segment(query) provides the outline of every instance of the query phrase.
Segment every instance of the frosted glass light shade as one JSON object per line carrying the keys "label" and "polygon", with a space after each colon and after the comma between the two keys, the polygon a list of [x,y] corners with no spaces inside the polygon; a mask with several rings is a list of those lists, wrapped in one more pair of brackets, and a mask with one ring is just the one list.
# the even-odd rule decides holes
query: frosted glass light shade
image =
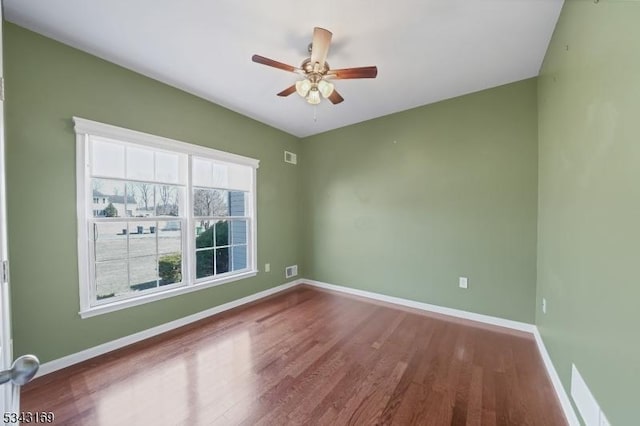
{"label": "frosted glass light shade", "polygon": [[321,100],[320,95],[320,93],[317,88],[312,88],[309,92],[309,93],[306,99],[308,103],[315,105],[315,104],[319,104]]}
{"label": "frosted glass light shade", "polygon": [[302,97],[306,97],[310,90],[312,86],[311,82],[307,79],[297,81],[295,85],[296,89],[296,92]]}
{"label": "frosted glass light shade", "polygon": [[318,89],[324,98],[328,98],[333,92],[334,88],[334,85],[324,80],[321,80],[318,84]]}

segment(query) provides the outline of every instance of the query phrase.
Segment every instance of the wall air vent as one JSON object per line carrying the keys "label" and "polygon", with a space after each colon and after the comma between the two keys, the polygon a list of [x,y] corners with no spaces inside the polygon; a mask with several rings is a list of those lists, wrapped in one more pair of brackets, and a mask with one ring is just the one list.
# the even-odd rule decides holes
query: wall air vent
{"label": "wall air vent", "polygon": [[297,164],[297,155],[294,153],[286,151],[284,151],[284,161],[287,163],[293,164]]}
{"label": "wall air vent", "polygon": [[285,268],[285,276],[286,278],[290,278],[295,276],[298,275],[298,269],[297,265],[292,265],[294,266],[289,266]]}

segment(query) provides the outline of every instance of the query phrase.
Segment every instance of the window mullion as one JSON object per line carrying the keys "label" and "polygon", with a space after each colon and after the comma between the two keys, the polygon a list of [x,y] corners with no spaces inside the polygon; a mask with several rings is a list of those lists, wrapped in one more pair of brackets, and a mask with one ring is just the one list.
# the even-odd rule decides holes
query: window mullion
{"label": "window mullion", "polygon": [[160,255],[159,252],[159,221],[156,220],[154,223],[155,225],[155,233],[156,257],[155,255],[156,259],[155,265],[157,278],[156,279],[156,287],[158,288],[160,287],[159,266]]}
{"label": "window mullion", "polygon": [[[97,289],[96,268],[95,263],[96,243],[97,245],[96,237],[94,231],[93,244],[90,244],[89,249],[88,274],[89,272],[88,282],[88,286],[89,306],[93,305],[97,297]],[[95,222],[89,221],[90,227],[95,228],[96,226]]]}
{"label": "window mullion", "polygon": [[247,255],[249,264],[247,266],[252,269],[257,269],[257,221],[256,217],[257,213],[257,176],[256,169],[252,169],[252,179],[250,199],[247,207],[250,218],[248,222],[247,237],[247,241],[246,241],[250,248],[247,249]]}
{"label": "window mullion", "polygon": [[213,276],[214,278],[217,274],[217,263],[216,261],[217,257],[216,242],[217,222],[214,222],[213,225],[212,239],[213,253]]}
{"label": "window mullion", "polygon": [[159,180],[153,180],[134,178],[130,179],[126,178],[110,176],[101,175],[95,174],[97,175],[91,175],[92,178],[97,179],[101,179],[117,181],[143,183],[157,185],[165,185],[178,187],[183,188],[187,185],[180,182],[179,183],[167,181]]}
{"label": "window mullion", "polygon": [[131,280],[131,264],[130,245],[130,232],[129,225],[130,225],[129,221],[125,221],[126,225],[127,249],[127,286],[130,286]]}
{"label": "window mullion", "polygon": [[192,157],[190,154],[187,159],[186,181],[187,185],[184,196],[185,197],[184,208],[188,210],[183,214],[186,219],[186,228],[183,233],[184,238],[183,245],[183,271],[186,275],[185,279],[187,286],[192,286],[195,282],[196,273],[195,236],[195,226],[193,212],[192,165]]}
{"label": "window mullion", "polygon": [[[78,170],[78,176],[83,178],[83,200],[78,200],[85,203],[82,209],[83,213],[82,218],[85,232],[90,232],[85,222],[89,222],[92,226],[90,219],[93,215],[92,206],[93,197],[90,177],[91,171],[91,160],[93,157],[93,147],[90,141],[90,136],[86,134],[82,136],[78,135],[79,142],[78,147],[82,151],[82,156],[78,155],[82,162],[81,166],[83,170]],[[79,257],[85,262],[82,269],[87,272],[85,276],[80,275],[81,285],[85,286],[84,291],[84,295],[82,303],[87,307],[91,307],[96,299],[97,289],[96,280],[95,265],[93,261],[95,257],[95,240],[93,244],[85,245],[81,255]]]}

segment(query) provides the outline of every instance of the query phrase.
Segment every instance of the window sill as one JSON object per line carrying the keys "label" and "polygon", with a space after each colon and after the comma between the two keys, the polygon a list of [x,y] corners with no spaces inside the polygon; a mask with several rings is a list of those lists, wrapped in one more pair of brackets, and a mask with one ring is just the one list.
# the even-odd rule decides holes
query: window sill
{"label": "window sill", "polygon": [[258,271],[248,271],[243,273],[215,280],[205,282],[201,282],[193,285],[180,287],[161,292],[154,293],[133,298],[96,306],[80,311],[79,314],[83,319],[116,311],[127,308],[144,304],[151,302],[189,293],[200,290],[256,276]]}

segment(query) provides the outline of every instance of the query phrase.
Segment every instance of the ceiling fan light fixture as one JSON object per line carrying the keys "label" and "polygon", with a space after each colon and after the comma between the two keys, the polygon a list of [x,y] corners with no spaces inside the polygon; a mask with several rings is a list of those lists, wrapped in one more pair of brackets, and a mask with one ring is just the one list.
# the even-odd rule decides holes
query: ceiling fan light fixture
{"label": "ceiling fan light fixture", "polygon": [[253,62],[301,75],[301,79],[275,95],[282,97],[286,97],[291,95],[295,92],[310,104],[315,105],[319,104],[324,97],[334,105],[341,104],[345,100],[335,88],[332,81],[339,80],[370,78],[377,78],[377,66],[355,67],[332,70],[326,60],[332,37],[332,33],[324,28],[315,27],[312,41],[308,49],[311,57],[304,59],[298,68],[260,55],[255,54],[251,57]]}
{"label": "ceiling fan light fixture", "polygon": [[304,79],[304,80],[297,81],[295,85],[296,88],[296,92],[302,97],[306,97],[310,90],[312,86],[312,84],[308,79]]}
{"label": "ceiling fan light fixture", "polygon": [[334,89],[334,85],[331,83],[324,80],[320,80],[318,83],[318,89],[324,98],[327,98],[333,93]]}
{"label": "ceiling fan light fixture", "polygon": [[320,103],[321,101],[320,92],[319,92],[317,87],[313,87],[309,92],[306,98],[306,99],[309,104],[315,105]]}

